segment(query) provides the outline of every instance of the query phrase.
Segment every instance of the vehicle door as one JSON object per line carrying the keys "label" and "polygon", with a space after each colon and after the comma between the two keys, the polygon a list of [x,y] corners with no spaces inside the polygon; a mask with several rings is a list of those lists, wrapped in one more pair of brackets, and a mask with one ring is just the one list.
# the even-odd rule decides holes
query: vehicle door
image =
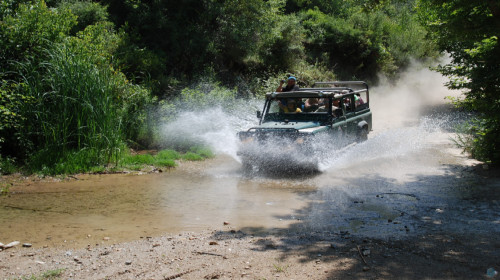
{"label": "vehicle door", "polygon": [[345,134],[347,127],[345,107],[343,104],[344,100],[344,98],[335,98],[331,99],[331,103],[330,107],[331,109],[333,104],[333,108],[337,107],[339,109],[332,109],[331,113],[333,117],[332,128],[332,132],[337,135],[339,134],[337,133],[344,134]]}
{"label": "vehicle door", "polygon": [[345,108],[345,116],[346,118],[345,123],[346,121],[345,128],[346,126],[345,132],[350,135],[356,135],[358,128],[358,123],[361,119],[356,116],[356,106],[355,99],[353,94],[348,94],[350,95],[345,96],[343,104]]}
{"label": "vehicle door", "polygon": [[359,131],[360,127],[357,125],[361,122],[366,121],[370,124],[371,129],[371,113],[367,106],[361,106],[356,103],[356,99],[354,94],[350,94],[347,101],[345,102],[346,106],[346,114],[347,132],[351,135],[356,135]]}

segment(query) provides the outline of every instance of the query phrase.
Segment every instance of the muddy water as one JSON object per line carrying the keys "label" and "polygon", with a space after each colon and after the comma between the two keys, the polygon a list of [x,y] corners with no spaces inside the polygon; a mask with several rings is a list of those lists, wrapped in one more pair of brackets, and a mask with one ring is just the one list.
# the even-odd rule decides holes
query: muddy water
{"label": "muddy water", "polygon": [[[448,234],[500,234],[500,196],[498,192],[498,180],[486,179],[478,175],[477,163],[463,155],[451,143],[450,126],[464,116],[451,112],[443,103],[441,98],[449,92],[418,92],[419,84],[413,77],[421,77],[426,83],[426,90],[431,86],[441,90],[440,86],[431,83],[423,71],[411,76],[414,83],[372,90],[372,108],[374,115],[374,130],[367,141],[341,150],[334,150],[320,163],[320,173],[280,172],[265,172],[243,173],[235,153],[235,132],[245,126],[252,126],[251,110],[242,118],[237,118],[237,112],[230,114],[215,110],[207,113],[215,118],[188,115],[183,119],[197,122],[175,124],[183,130],[177,132],[175,127],[167,127],[168,134],[190,135],[189,127],[208,127],[206,132],[195,131],[220,154],[215,159],[199,162],[183,162],[175,169],[158,174],[137,175],[127,174],[78,176],[76,180],[60,182],[34,182],[18,184],[10,189],[10,196],[0,197],[0,242],[6,243],[15,240],[33,243],[34,247],[49,246],[81,247],[91,244],[107,244],[167,233],[205,229],[233,229],[253,233],[289,231],[332,231],[344,235],[358,235],[381,238],[398,239],[414,235],[438,232]],[[203,124],[208,119],[212,128]]]}
{"label": "muddy water", "polygon": [[[473,164],[450,145],[447,134],[439,132],[420,139],[421,143],[407,150],[396,146],[416,132],[411,128],[391,132],[391,148],[385,149],[379,144],[388,141],[383,133],[377,134],[368,141],[345,151],[322,172],[317,174],[244,174],[238,162],[231,157],[222,155],[204,162],[182,163],[178,168],[159,174],[137,175],[127,174],[105,175],[86,175],[64,182],[34,182],[13,187],[9,196],[0,198],[0,241],[4,243],[16,240],[33,243],[35,247],[47,246],[82,247],[88,244],[106,244],[183,231],[196,231],[202,229],[235,229],[253,233],[287,231],[330,231],[384,238],[403,238],[416,234],[437,231],[470,232],[484,231],[500,233],[500,198],[478,177],[467,171],[466,165]],[[222,225],[226,220],[230,225]]]}
{"label": "muddy water", "polygon": [[[304,202],[297,193],[310,191],[310,186],[298,184],[284,184],[273,181],[254,181],[241,178],[237,162],[227,157],[221,157],[201,163],[183,163],[180,167],[160,174],[136,175],[119,174],[113,175],[96,175],[78,176],[78,181],[33,183],[28,186],[17,186],[12,188],[9,196],[0,198],[0,237],[4,243],[16,240],[41,245],[83,246],[87,244],[125,241],[169,232],[192,231],[202,229],[221,228],[225,220],[231,223],[228,227],[259,227],[268,228],[289,226],[289,221],[280,221],[277,217],[304,206]],[[226,173],[215,177],[210,166],[216,166]]]}

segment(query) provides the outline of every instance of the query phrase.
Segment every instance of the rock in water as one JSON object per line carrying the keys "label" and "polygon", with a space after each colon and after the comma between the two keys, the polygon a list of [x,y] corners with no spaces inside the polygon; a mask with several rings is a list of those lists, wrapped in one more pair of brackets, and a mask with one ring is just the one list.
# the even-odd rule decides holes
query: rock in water
{"label": "rock in water", "polygon": [[7,249],[18,245],[21,243],[18,241],[14,241],[12,242],[7,244],[2,247],[5,249]]}

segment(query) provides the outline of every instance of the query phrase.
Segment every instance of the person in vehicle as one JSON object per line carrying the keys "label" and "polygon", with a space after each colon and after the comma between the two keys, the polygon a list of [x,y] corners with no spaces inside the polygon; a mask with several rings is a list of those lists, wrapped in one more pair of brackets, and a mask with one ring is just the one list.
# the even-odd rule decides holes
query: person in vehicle
{"label": "person in vehicle", "polygon": [[326,98],[321,98],[323,99],[319,100],[318,104],[319,108],[314,112],[328,112],[328,99]]}
{"label": "person in vehicle", "polygon": [[[334,117],[338,117],[342,115],[342,110],[340,102],[340,99],[333,99],[332,102],[332,113]],[[321,105],[316,112],[328,112],[328,99],[326,98],[325,97],[321,103]],[[338,95],[334,96],[337,98],[340,96]]]}
{"label": "person in vehicle", "polygon": [[338,117],[342,116],[343,112],[340,103],[340,99],[334,99],[332,102],[332,113],[334,117]]}
{"label": "person in vehicle", "polygon": [[284,113],[301,113],[302,111],[301,109],[297,107],[297,101],[293,99],[289,99],[286,101],[286,105],[283,104],[282,101],[278,100],[278,104],[281,109],[282,109]]}
{"label": "person in vehicle", "polygon": [[332,102],[332,110],[334,111],[340,108],[340,99],[334,99]]}
{"label": "person in vehicle", "polygon": [[305,103],[304,106],[304,112],[312,112],[316,111],[319,107],[319,99],[317,98],[308,98]]}
{"label": "person in vehicle", "polygon": [[276,90],[276,92],[282,92],[295,91],[299,90],[299,86],[295,84],[297,79],[293,76],[290,76],[287,80],[287,84],[283,89],[284,80],[281,80],[280,83],[279,87]]}
{"label": "person in vehicle", "polygon": [[365,103],[360,94],[361,93],[357,93],[354,95],[355,99],[355,105],[357,106],[361,105]]}

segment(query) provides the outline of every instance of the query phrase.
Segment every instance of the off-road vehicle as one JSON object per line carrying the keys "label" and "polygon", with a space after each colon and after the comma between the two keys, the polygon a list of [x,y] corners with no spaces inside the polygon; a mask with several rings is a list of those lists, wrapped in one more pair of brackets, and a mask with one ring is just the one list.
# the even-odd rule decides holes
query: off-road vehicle
{"label": "off-road vehicle", "polygon": [[372,128],[372,114],[369,107],[369,92],[368,85],[361,81],[338,81],[334,82],[316,82],[313,88],[304,88],[297,91],[267,93],[263,111],[257,111],[259,125],[238,133],[240,144],[238,154],[245,167],[266,165],[278,167],[286,165],[303,166],[316,166],[322,154],[347,144],[366,140],[368,135]]}

